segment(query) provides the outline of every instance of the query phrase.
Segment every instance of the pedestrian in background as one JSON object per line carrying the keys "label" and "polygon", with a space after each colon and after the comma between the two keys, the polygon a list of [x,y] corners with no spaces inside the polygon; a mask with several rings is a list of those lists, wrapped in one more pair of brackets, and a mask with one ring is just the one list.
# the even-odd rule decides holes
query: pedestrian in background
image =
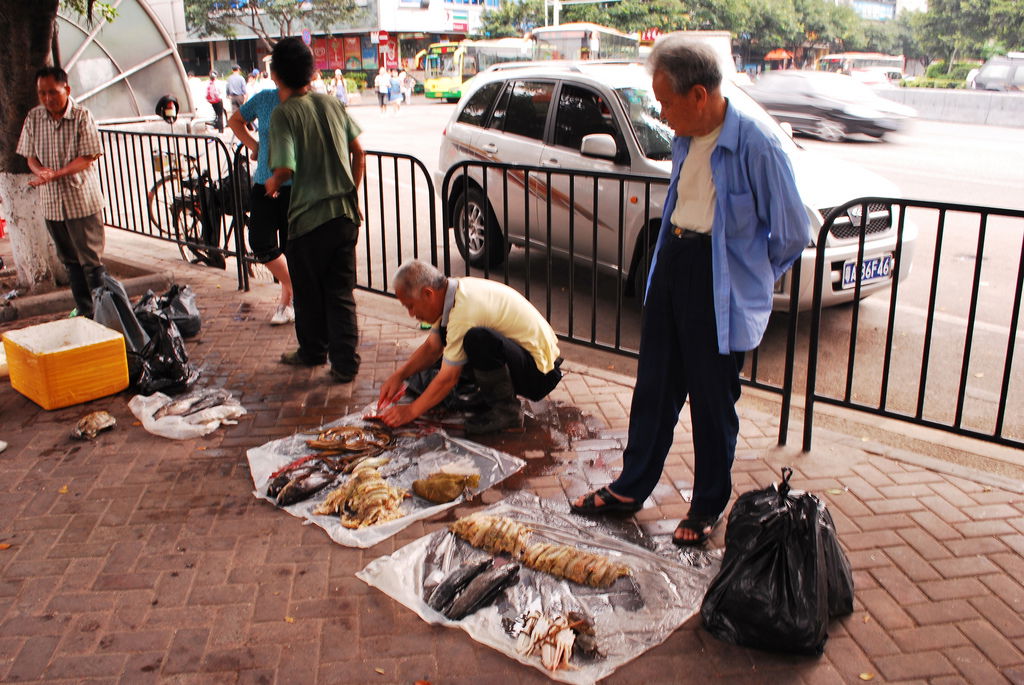
{"label": "pedestrian in background", "polygon": [[[279,302],[270,320],[271,325],[280,325],[295,322],[292,288],[285,252],[287,244],[288,212],[291,189],[290,181],[282,185],[275,197],[267,194],[265,184],[271,175],[269,165],[270,129],[272,113],[280,103],[278,89],[257,91],[228,119],[228,125],[257,162],[250,195],[249,244],[254,259],[267,267],[281,285]],[[257,122],[258,141],[251,135],[249,128],[253,121]]]}
{"label": "pedestrian in background", "polygon": [[90,112],[73,101],[66,71],[57,67],[45,67],[36,72],[36,84],[40,105],[29,111],[15,151],[25,158],[34,177],[28,185],[39,188],[45,223],[56,248],[57,256],[65,265],[76,306],[74,314],[93,317],[92,290],[103,285],[105,270],[102,261],[105,239],[102,215],[104,201],[95,162],[103,152],[97,127]]}
{"label": "pedestrian in background", "polygon": [[330,361],[332,377],[338,382],[351,383],[359,371],[358,332],[354,295],[356,260],[355,250],[361,218],[357,190],[364,174],[365,154],[358,138],[361,130],[334,96],[309,92],[315,62],[309,48],[298,38],[284,38],[273,47],[271,73],[279,91],[281,103],[271,116],[270,141],[270,167],[273,173],[264,186],[268,194],[275,197],[288,179],[293,181],[288,214],[288,232],[286,253],[293,284],[296,332],[299,348],[281,355],[281,363],[304,366],[318,366]]}
{"label": "pedestrian in background", "polygon": [[224,107],[217,80],[217,71],[210,71],[206,92],[206,100],[212,106],[214,113],[214,125],[221,134],[224,130]]}
{"label": "pedestrian in background", "polygon": [[336,69],[334,73],[334,77],[330,85],[332,94],[344,105],[348,106],[348,95],[347,86],[342,72],[340,69]]}
{"label": "pedestrian in background", "polygon": [[247,85],[240,66],[234,65],[226,83],[226,93],[232,106],[232,112],[236,111],[243,105],[246,100],[247,90]]}
{"label": "pedestrian in background", "polygon": [[403,70],[399,73],[398,77],[401,84],[401,90],[403,97],[403,104],[411,104],[413,91],[415,84],[415,80]]}
{"label": "pedestrian in background", "polygon": [[739,375],[746,352],[758,346],[771,314],[774,284],[797,259],[811,238],[808,218],[796,186],[790,161],[776,138],[723,97],[721,72],[713,49],[680,36],[660,38],[648,58],[654,94],[661,105],[661,116],[676,133],[672,143],[673,169],[645,297],[638,365],[622,471],[614,482],[571,503],[576,514],[636,513],[658,484],[682,406],[689,399],[694,451],[694,482],[689,511],[674,531],[673,542],[679,546],[700,545],[711,535],[731,496],[731,472],[739,426],[735,405],[740,395]]}
{"label": "pedestrian in background", "polygon": [[397,70],[391,70],[389,81],[388,100],[389,108],[396,116],[400,109],[403,98],[401,81],[400,81]]}
{"label": "pedestrian in background", "polygon": [[315,70],[310,86],[313,93],[325,94],[327,91],[327,87],[323,79],[320,70]]}
{"label": "pedestrian in background", "polygon": [[389,98],[390,82],[390,78],[386,68],[381,66],[374,80],[374,87],[377,94],[380,111],[383,113],[386,112]]}

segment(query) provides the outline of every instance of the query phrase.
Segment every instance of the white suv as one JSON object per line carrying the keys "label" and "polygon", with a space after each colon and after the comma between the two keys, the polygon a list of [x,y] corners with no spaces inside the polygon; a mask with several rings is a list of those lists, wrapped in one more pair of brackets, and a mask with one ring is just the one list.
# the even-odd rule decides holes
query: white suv
{"label": "white suv", "polygon": [[[542,168],[546,171],[491,168],[484,177],[483,167],[471,165],[451,178],[446,226],[455,228],[455,241],[463,258],[476,267],[500,265],[511,246],[530,242],[533,247],[588,260],[595,256],[600,266],[628,273],[627,290],[635,293],[646,278],[649,249],[658,235],[667,185],[599,176],[573,176],[570,172],[629,174],[668,180],[671,170],[671,129],[660,119],[660,107],[653,95],[650,76],[642,64],[602,62],[515,64],[481,73],[464,86],[464,94],[444,132],[436,180],[439,193],[448,170],[460,162],[497,162]],[[730,103],[755,119],[778,137],[792,162],[815,237],[830,209],[860,197],[898,197],[898,192],[888,181],[864,169],[804,150],[754,101],[731,82],[721,86]],[[902,279],[909,273],[917,231],[909,222],[905,228],[901,264],[894,264],[897,234],[891,205],[870,204],[862,274],[862,296],[890,286],[894,272]],[[825,253],[823,304],[828,306],[853,300],[856,275],[857,230],[863,206],[856,206],[832,226]],[[811,244],[802,256],[801,309],[811,307],[815,251]],[[788,274],[776,286],[775,309],[788,308]]]}

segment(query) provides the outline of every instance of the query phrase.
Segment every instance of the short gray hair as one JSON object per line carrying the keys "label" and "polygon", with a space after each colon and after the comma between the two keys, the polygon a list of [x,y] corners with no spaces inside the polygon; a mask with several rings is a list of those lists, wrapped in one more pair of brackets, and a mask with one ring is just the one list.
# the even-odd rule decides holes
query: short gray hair
{"label": "short gray hair", "polygon": [[685,95],[694,85],[703,85],[709,92],[718,88],[722,80],[722,74],[715,52],[710,46],[682,35],[667,34],[656,42],[648,58],[648,69],[652,74],[657,71],[663,71],[669,79],[673,89],[677,94]]}
{"label": "short gray hair", "polygon": [[439,289],[445,285],[447,278],[443,273],[433,266],[417,259],[402,264],[397,271],[393,279],[393,287],[396,292],[400,290],[411,295],[418,295],[423,288],[428,287],[435,289]]}

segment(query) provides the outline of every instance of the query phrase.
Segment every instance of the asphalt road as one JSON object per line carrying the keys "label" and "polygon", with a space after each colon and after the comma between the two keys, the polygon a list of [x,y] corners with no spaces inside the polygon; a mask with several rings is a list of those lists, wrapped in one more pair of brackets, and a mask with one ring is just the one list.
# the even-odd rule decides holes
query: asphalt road
{"label": "asphalt road", "polygon": [[[887,380],[883,375],[889,313],[889,294],[877,294],[854,306],[835,307],[823,313],[818,392],[877,406],[886,387],[886,408],[948,424],[959,420],[964,427],[988,433],[994,430],[1005,383],[1004,435],[1024,440],[1024,417],[1016,408],[1024,405],[1024,365],[1019,360],[1024,343],[1019,323],[1011,336],[1012,300],[1022,253],[1023,221],[992,218],[987,223],[985,241],[979,242],[979,216],[952,212],[943,218],[940,258],[934,258],[941,216],[935,211],[913,210],[907,216],[920,230],[911,274],[901,285],[892,334],[892,349]],[[1024,150],[1024,129],[918,121],[908,131],[885,140],[829,143],[803,138],[800,144],[864,166],[895,183],[907,199],[1024,209],[1024,167],[1015,151]],[[621,296],[613,281],[561,263],[548,271],[536,259],[528,265],[522,250],[514,249],[506,263],[510,280],[533,300],[559,330],[634,349],[638,347],[639,309],[634,300]],[[396,115],[383,115],[373,106],[357,106],[351,110],[363,129],[364,148],[408,154],[421,159],[430,174],[436,167],[442,131],[454,106],[421,100]],[[410,206],[407,189],[418,183],[400,171],[398,184],[385,179],[383,193],[371,195],[368,205],[381,207],[381,224],[389,224],[393,206],[404,226],[416,215],[421,227],[430,219],[422,206]],[[783,314],[774,318],[760,350],[757,373],[764,380],[780,384],[787,320]],[[383,263],[395,266],[410,246],[368,244],[364,269],[376,268],[375,283],[385,278]],[[810,316],[801,316],[796,387],[802,388]],[[856,311],[858,332],[853,346],[854,372],[849,374],[852,322]],[[1005,354],[1011,341],[1018,347],[1017,362],[1007,367]],[[971,306],[975,307],[975,329],[967,337]],[[453,247],[453,272],[465,270]],[[934,282],[935,316],[927,316]],[[421,233],[417,243],[426,249],[431,241]],[[384,177],[396,177],[390,169],[380,169]],[[977,273],[979,286],[975,295],[971,286]],[[552,283],[550,301],[545,296],[547,282]]]}

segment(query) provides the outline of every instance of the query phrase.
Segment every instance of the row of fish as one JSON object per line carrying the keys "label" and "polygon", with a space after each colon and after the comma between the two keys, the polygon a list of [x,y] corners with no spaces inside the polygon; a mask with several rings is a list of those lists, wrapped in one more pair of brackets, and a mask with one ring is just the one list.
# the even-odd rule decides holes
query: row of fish
{"label": "row of fish", "polygon": [[519,564],[507,563],[499,567],[493,567],[493,559],[488,558],[482,561],[467,562],[448,575],[433,590],[427,599],[427,604],[451,620],[460,620],[466,616],[490,604],[507,588],[518,582]]}
{"label": "row of fish", "polygon": [[608,557],[571,546],[542,542],[530,543],[528,539],[532,529],[510,518],[477,513],[457,520],[449,526],[450,530],[473,546],[494,553],[506,552],[532,569],[593,587],[609,587],[619,578],[630,574],[630,567],[612,561]]}

